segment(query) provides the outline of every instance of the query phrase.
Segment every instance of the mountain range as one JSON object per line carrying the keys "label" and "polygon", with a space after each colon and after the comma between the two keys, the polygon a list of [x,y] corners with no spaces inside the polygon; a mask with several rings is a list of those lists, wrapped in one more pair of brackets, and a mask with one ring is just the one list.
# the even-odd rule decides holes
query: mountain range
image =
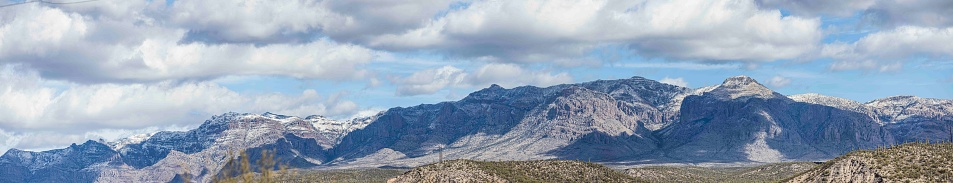
{"label": "mountain range", "polygon": [[195,129],[183,132],[161,132],[138,135],[110,142],[91,141],[61,149],[39,152],[10,149],[0,159],[0,182],[168,182],[186,174],[200,181],[208,181],[219,172],[237,150],[246,150],[252,158],[260,157],[262,149],[273,151],[281,163],[298,168],[339,168],[393,166],[402,167],[417,166],[445,159],[504,160],[561,159],[634,164],[667,163],[819,161],[832,158],[854,149],[871,149],[881,146],[919,140],[953,140],[953,101],[905,96],[889,97],[864,103],[818,94],[782,95],[745,76],[726,78],[722,84],[694,89],[666,84],[640,77],[615,80],[605,80],[545,87],[524,86],[508,89],[495,85],[475,92],[458,101],[392,108],[372,116],[340,121],[318,116],[299,117],[274,114],[227,113],[214,116]]}

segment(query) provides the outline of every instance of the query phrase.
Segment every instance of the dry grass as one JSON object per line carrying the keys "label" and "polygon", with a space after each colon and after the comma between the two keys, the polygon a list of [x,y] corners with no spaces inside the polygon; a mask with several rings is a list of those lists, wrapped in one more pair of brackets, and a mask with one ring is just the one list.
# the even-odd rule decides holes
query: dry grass
{"label": "dry grass", "polygon": [[512,161],[493,162],[466,160],[452,160],[418,167],[394,179],[395,182],[645,182],[598,164],[584,162],[580,161],[558,160]]}
{"label": "dry grass", "polygon": [[811,169],[817,165],[815,163],[805,162],[792,162],[790,163],[776,163],[753,167],[706,167],[684,166],[677,167],[669,166],[664,166],[637,168],[628,169],[625,171],[628,175],[652,182],[670,183],[683,182],[776,182],[797,174]]}

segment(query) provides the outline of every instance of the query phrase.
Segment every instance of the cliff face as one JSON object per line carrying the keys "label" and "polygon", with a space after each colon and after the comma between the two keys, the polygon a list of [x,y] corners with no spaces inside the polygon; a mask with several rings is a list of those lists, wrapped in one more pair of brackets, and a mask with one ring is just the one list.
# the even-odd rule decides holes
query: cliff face
{"label": "cliff face", "polygon": [[815,94],[803,94],[790,97],[800,102],[810,103],[828,106],[864,114],[881,125],[888,131],[893,134],[896,142],[910,142],[930,140],[937,141],[953,141],[953,105],[953,100],[948,100],[924,98],[912,96],[897,96],[874,100],[866,103],[861,103],[845,99]]}
{"label": "cliff face", "polygon": [[831,158],[853,149],[872,148],[879,145],[893,143],[892,136],[866,115],[827,106],[797,102],[770,90],[748,77],[734,77],[726,80],[723,84],[708,92],[695,96],[688,96],[683,100],[679,121],[661,130],[656,133],[663,142],[663,150],[667,156],[683,161],[712,161],[731,162],[742,161],[775,162],[789,160],[807,160]]}

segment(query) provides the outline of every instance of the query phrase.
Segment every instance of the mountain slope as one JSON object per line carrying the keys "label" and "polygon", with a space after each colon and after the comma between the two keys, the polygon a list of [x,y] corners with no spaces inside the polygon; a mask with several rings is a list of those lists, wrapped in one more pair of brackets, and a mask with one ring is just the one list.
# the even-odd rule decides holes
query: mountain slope
{"label": "mountain slope", "polygon": [[[490,159],[508,159],[515,160],[561,158],[566,159],[591,158],[595,160],[608,160],[630,158],[654,151],[657,141],[645,127],[645,123],[664,123],[666,114],[660,108],[679,94],[690,90],[685,88],[664,84],[642,78],[636,77],[628,79],[592,82],[543,88],[528,86],[507,89],[494,85],[489,88],[478,91],[459,101],[391,109],[365,128],[351,133],[331,152],[343,163],[379,163],[394,159],[396,164],[412,165],[436,159],[439,151],[449,158]],[[361,157],[375,157],[362,161]]]}
{"label": "mountain slope", "polygon": [[226,113],[222,115],[212,117],[196,129],[185,132],[159,132],[141,143],[127,145],[119,150],[127,166],[116,166],[105,168],[100,176],[100,181],[137,180],[169,180],[186,169],[199,180],[206,180],[219,171],[227,160],[228,151],[247,150],[250,154],[260,156],[261,149],[275,152],[280,163],[299,168],[317,166],[328,161],[327,149],[338,141],[345,133],[361,128],[375,117],[364,118],[339,122],[316,116],[304,118],[267,113],[259,115],[255,114]]}
{"label": "mountain slope", "polygon": [[40,152],[31,152],[14,149],[7,151],[0,159],[0,178],[0,182],[91,182],[95,180],[99,172],[89,167],[98,166],[105,166],[120,163],[118,153],[105,144],[93,141],[88,141],[80,145],[74,144],[66,148]]}
{"label": "mountain slope", "polygon": [[860,113],[867,115],[872,119],[880,124],[888,131],[893,134],[896,142],[908,142],[930,140],[953,140],[953,100],[933,99],[910,96],[897,96],[874,100],[866,103],[861,103],[845,99],[815,94],[792,95],[791,97],[795,101],[824,105]]}
{"label": "mountain slope", "polygon": [[666,157],[681,161],[705,161],[728,162],[744,161],[773,162],[789,160],[809,160],[830,158],[855,148],[872,148],[878,145],[892,143],[893,138],[876,123],[863,114],[820,105],[797,102],[770,90],[754,80],[743,75],[726,79],[724,83],[709,91],[697,96],[688,96],[683,101],[679,121],[658,131],[657,135],[663,140],[663,149]]}
{"label": "mountain slope", "polygon": [[198,180],[205,180],[220,170],[229,151],[248,150],[250,154],[260,156],[260,151],[265,150],[273,151],[282,163],[295,167],[310,167],[322,164],[327,160],[326,150],[335,144],[348,132],[361,128],[374,119],[375,116],[344,121],[336,121],[318,116],[303,118],[266,113],[261,115],[255,114],[226,113],[222,115],[214,116],[196,129],[183,132],[161,132],[133,136],[112,142],[101,142],[89,141],[81,145],[74,145],[67,148],[40,152],[29,152],[12,149],[0,158],[0,169],[9,170],[4,173],[3,180],[18,182],[67,182],[76,180],[82,182],[102,181],[109,182],[142,181],[169,181],[176,175],[188,170]]}

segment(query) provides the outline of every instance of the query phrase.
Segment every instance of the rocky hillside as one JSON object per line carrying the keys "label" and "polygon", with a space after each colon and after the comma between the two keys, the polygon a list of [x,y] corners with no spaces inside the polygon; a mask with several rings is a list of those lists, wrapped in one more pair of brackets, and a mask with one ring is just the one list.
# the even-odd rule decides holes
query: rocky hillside
{"label": "rocky hillside", "polygon": [[953,143],[932,144],[920,143],[908,143],[893,147],[855,151],[829,161],[818,167],[788,180],[788,182],[953,182]]}
{"label": "rocky hillside", "polygon": [[388,181],[389,183],[420,182],[434,183],[439,182],[515,182],[644,182],[598,164],[577,161],[557,160],[513,161],[490,162],[467,160],[452,160],[419,167],[412,170]]}

